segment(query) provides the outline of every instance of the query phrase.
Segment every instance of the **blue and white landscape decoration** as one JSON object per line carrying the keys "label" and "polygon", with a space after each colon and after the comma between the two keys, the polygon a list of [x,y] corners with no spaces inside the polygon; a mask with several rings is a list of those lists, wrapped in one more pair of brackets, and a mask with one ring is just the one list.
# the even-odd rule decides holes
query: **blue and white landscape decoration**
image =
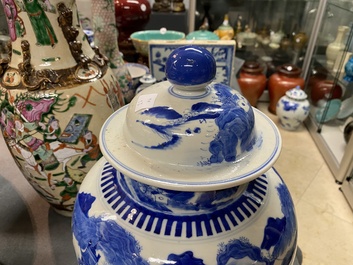
{"label": "blue and white landscape decoration", "polygon": [[[230,162],[235,162],[238,158],[237,150],[241,153],[250,151],[255,143],[255,138],[252,134],[252,130],[254,126],[254,114],[251,107],[244,97],[239,94],[232,94],[228,88],[220,84],[214,84],[213,88],[216,92],[215,94],[214,103],[210,103],[201,101],[191,105],[189,111],[180,113],[169,106],[158,106],[149,108],[141,112],[144,119],[135,121],[155,132],[160,138],[159,144],[147,146],[135,141],[133,143],[147,149],[155,149],[164,150],[171,149],[180,145],[184,137],[188,137],[193,134],[203,134],[204,125],[213,121],[217,128],[215,135],[209,143],[205,142],[201,152],[200,159],[197,163],[199,165],[208,165],[213,163]],[[184,132],[179,132],[178,127],[186,128]],[[151,122],[152,116],[157,123]]]}
{"label": "blue and white landscape decoration", "polygon": [[294,207],[289,191],[280,176],[272,166],[279,155],[281,147],[280,133],[272,121],[264,114],[253,108],[241,94],[222,84],[213,82],[216,70],[215,61],[210,52],[203,48],[188,45],[172,52],[167,63],[168,81],[158,83],[141,91],[127,106],[120,109],[110,116],[102,127],[99,141],[103,156],[90,171],[81,185],[74,208],[72,220],[73,244],[79,265],[105,264],[116,265],[233,265],[237,264],[292,265],[297,247],[297,225]]}
{"label": "blue and white landscape decoration", "polygon": [[280,124],[284,129],[289,130],[297,130],[299,127],[308,116],[310,111],[310,104],[308,100],[307,101],[307,96],[305,92],[298,86],[286,92],[286,94],[282,97],[281,97],[276,106],[276,113],[279,118]]}
{"label": "blue and white landscape decoration", "polygon": [[[277,173],[273,170],[242,186],[217,191],[201,192],[188,192],[168,190],[150,186],[128,178],[104,161],[100,161],[98,166],[100,170],[100,187],[89,193],[83,185],[75,205],[72,224],[74,242],[79,264],[178,264],[182,265],[197,264],[215,264],[219,265],[234,264],[272,264],[289,265],[295,254],[296,249],[297,227],[293,204],[289,192]],[[153,245],[154,251],[147,253],[143,251]],[[214,253],[212,259],[208,258],[207,252]],[[279,211],[273,211],[276,205],[280,206]],[[270,197],[270,192],[276,192]],[[203,245],[201,250],[199,244]]]}

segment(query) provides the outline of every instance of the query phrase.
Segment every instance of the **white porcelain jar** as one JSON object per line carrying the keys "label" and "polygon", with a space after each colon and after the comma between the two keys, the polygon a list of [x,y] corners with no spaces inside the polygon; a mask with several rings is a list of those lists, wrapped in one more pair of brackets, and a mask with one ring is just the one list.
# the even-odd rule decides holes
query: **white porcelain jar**
{"label": "white porcelain jar", "polygon": [[216,72],[215,60],[206,49],[193,46],[184,46],[173,51],[167,61],[166,76],[169,81],[160,82],[141,91],[128,106],[122,108],[109,117],[101,130],[100,139],[103,157],[90,172],[82,184],[75,206],[72,223],[74,246],[79,264],[222,264],[293,264],[297,246],[297,225],[293,203],[289,191],[279,175],[272,166],[278,157],[281,149],[281,139],[278,129],[267,116],[251,106],[240,93],[222,84],[212,82]]}
{"label": "white porcelain jar", "polygon": [[279,119],[281,125],[284,129],[291,130],[297,130],[304,120],[308,117],[310,109],[310,104],[307,98],[307,94],[298,86],[288,91],[287,91],[285,95],[281,97],[276,106],[276,112]]}

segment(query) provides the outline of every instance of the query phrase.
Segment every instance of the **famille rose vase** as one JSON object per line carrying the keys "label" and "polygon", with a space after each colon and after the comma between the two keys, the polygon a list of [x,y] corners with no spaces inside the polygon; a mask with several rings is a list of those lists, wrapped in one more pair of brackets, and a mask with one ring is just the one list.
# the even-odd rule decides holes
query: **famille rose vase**
{"label": "famille rose vase", "polygon": [[3,72],[0,85],[0,124],[5,141],[15,161],[25,177],[37,192],[53,206],[56,211],[64,215],[70,216],[81,183],[89,170],[102,155],[99,146],[98,138],[100,129],[107,117],[124,104],[123,97],[118,83],[107,63],[107,58],[101,54],[97,47],[91,48],[80,26],[75,1],[42,0],[24,1],[3,0],[11,41],[11,57],[7,64],[1,64]]}
{"label": "famille rose vase", "polygon": [[278,129],[267,116],[255,108],[238,92],[222,84],[213,82],[216,71],[215,59],[206,49],[191,45],[175,49],[166,61],[166,80],[150,86],[136,95],[129,105],[121,108],[109,117],[103,126],[99,138],[103,156],[92,168],[82,184],[76,201],[72,218],[73,243],[79,264],[177,264],[181,265],[200,264],[293,264],[297,247],[297,224],[294,207],[289,191],[277,172],[272,166],[278,157],[281,149],[281,139]]}

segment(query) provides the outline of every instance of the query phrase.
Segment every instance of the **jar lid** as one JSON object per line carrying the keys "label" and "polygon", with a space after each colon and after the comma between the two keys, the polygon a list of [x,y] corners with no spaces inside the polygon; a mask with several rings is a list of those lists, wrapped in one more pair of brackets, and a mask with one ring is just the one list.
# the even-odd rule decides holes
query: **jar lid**
{"label": "jar lid", "polygon": [[227,188],[245,183],[261,175],[271,168],[280,153],[281,145],[281,138],[277,127],[267,116],[251,106],[247,100],[237,91],[219,83],[212,82],[215,77],[216,69],[215,61],[211,53],[204,48],[190,45],[175,49],[170,55],[166,63],[166,76],[168,80],[153,85],[140,92],[128,105],[121,108],[110,116],[102,127],[100,135],[100,144],[102,152],[107,161],[123,174],[140,182],[157,187],[175,190],[192,191],[203,191]]}
{"label": "jar lid", "polygon": [[156,82],[156,78],[152,75],[150,74],[146,74],[142,76],[139,80],[141,83],[146,84],[152,84]]}
{"label": "jar lid", "polygon": [[206,30],[199,30],[192,32],[187,35],[186,38],[188,40],[219,40],[219,36],[214,33],[210,31]]}
{"label": "jar lid", "polygon": [[307,94],[302,90],[300,86],[296,86],[296,87],[285,92],[287,93],[284,94],[290,98],[297,100],[303,100],[307,99]]}
{"label": "jar lid", "polygon": [[301,69],[295,65],[291,64],[285,64],[278,67],[278,72],[285,75],[292,77],[299,76],[301,73]]}
{"label": "jar lid", "polygon": [[243,65],[241,69],[243,71],[246,73],[253,74],[257,74],[262,73],[263,69],[263,68],[258,62],[252,61],[246,61]]}

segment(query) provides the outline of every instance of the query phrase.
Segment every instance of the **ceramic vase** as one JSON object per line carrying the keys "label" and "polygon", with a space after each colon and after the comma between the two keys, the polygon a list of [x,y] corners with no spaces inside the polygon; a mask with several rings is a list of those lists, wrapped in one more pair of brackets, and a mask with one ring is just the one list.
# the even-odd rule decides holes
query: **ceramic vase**
{"label": "ceramic vase", "polygon": [[271,113],[276,114],[276,106],[279,99],[284,96],[286,92],[294,87],[299,86],[303,89],[305,83],[304,79],[300,77],[301,72],[300,68],[292,64],[283,64],[277,68],[277,72],[271,75],[268,81],[268,88],[270,100],[268,109]]}
{"label": "ceramic vase", "polygon": [[224,19],[222,25],[221,25],[213,32],[220,38],[218,39],[225,40],[231,40],[233,39],[235,35],[234,30],[230,25],[229,22],[229,17],[227,13],[224,17]]}
{"label": "ceramic vase", "polygon": [[326,64],[328,68],[332,69],[334,65],[336,59],[340,51],[342,51],[345,47],[345,41],[344,43],[345,36],[350,27],[347,26],[339,26],[337,30],[337,34],[335,40],[327,46],[326,51]]}
{"label": "ceramic vase", "polygon": [[276,112],[280,122],[280,124],[284,129],[292,131],[297,130],[307,117],[308,117],[310,109],[310,104],[307,98],[307,94],[298,86],[286,92],[285,96],[281,97],[277,104],[276,108]]}
{"label": "ceramic vase", "polygon": [[94,42],[103,54],[109,58],[109,65],[115,75],[123,94],[125,103],[129,103],[132,99],[134,97],[135,91],[133,87],[132,77],[123,59],[122,53],[119,51],[118,42],[118,34],[115,16],[115,7],[114,2],[106,0],[91,0],[91,8],[93,24],[94,38]]}
{"label": "ceramic vase", "polygon": [[137,62],[139,57],[133,45],[130,35],[135,32],[143,30],[149,20],[151,12],[151,6],[149,0],[138,0],[134,1],[126,0],[114,0],[115,10],[116,23],[119,32],[118,39],[118,45],[120,50],[123,54],[126,61],[131,62]]}
{"label": "ceramic vase", "polygon": [[12,45],[11,59],[6,67],[1,80],[0,106],[1,112],[0,124],[5,141],[16,163],[25,177],[37,192],[53,206],[56,211],[64,215],[71,215],[79,186],[89,170],[102,155],[99,148],[98,138],[100,128],[108,116],[124,104],[122,95],[117,81],[109,67],[107,58],[101,54],[97,47],[92,49],[81,29],[78,18],[75,1],[46,1],[46,6],[40,5],[38,1],[25,1],[22,6],[12,1],[4,0],[6,13]]}
{"label": "ceramic vase", "polygon": [[342,88],[338,83],[333,80],[324,79],[317,82],[315,84],[312,88],[311,91],[310,96],[311,94],[311,100],[312,104],[316,106],[325,104],[327,100],[334,99],[340,99],[342,96],[343,92]]}
{"label": "ceramic vase", "polygon": [[[174,50],[165,64],[167,81],[160,82],[141,91],[130,103],[113,114],[102,128],[100,136],[103,157],[92,169],[80,188],[72,220],[73,242],[79,264],[238,264],[293,264],[297,242],[297,225],[293,203],[289,192],[278,173],[271,167],[281,152],[281,139],[278,129],[267,116],[251,106],[240,93],[220,83],[212,83],[216,72],[215,60],[206,49],[195,46],[184,46]],[[124,122],[115,123],[123,117]]]}
{"label": "ceramic vase", "polygon": [[238,81],[239,86],[243,95],[249,102],[252,106],[256,107],[258,100],[261,96],[266,88],[267,80],[266,76],[263,73],[263,69],[259,63],[255,62],[249,62],[244,63],[239,74]]}

